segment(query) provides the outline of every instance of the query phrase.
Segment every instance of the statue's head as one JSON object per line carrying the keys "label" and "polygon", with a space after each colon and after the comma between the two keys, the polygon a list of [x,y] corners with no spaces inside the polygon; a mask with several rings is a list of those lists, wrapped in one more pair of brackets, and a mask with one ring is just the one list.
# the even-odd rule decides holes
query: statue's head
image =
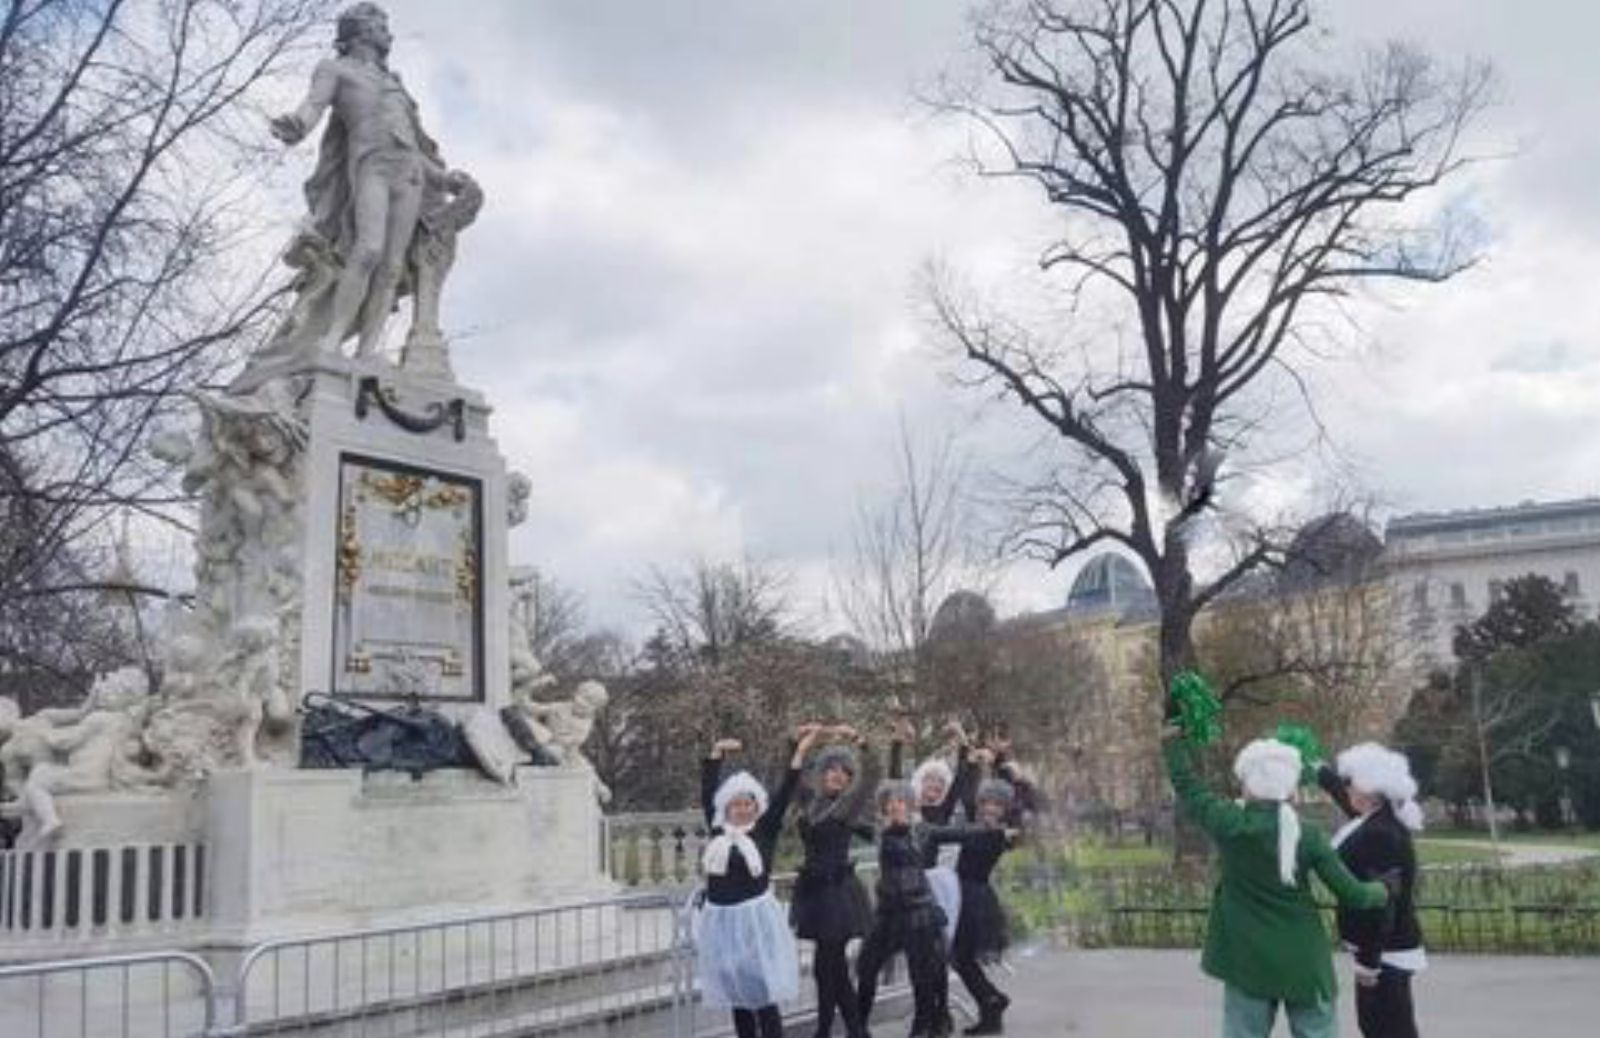
{"label": "statue's head", "polygon": [[605,686],[597,681],[589,680],[580,683],[576,689],[573,698],[573,702],[590,713],[596,713],[606,706],[609,696]]}
{"label": "statue's head", "polygon": [[347,8],[337,17],[336,28],[335,49],[341,55],[348,54],[357,43],[365,43],[373,47],[380,56],[386,57],[393,43],[385,11],[375,3],[361,2]]}

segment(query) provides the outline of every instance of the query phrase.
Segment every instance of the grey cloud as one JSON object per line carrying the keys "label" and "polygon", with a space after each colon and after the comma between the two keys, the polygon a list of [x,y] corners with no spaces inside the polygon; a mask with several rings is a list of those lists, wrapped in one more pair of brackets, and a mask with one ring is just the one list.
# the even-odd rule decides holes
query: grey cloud
{"label": "grey cloud", "polygon": [[1565,339],[1542,342],[1520,344],[1501,353],[1492,362],[1491,369],[1499,372],[1547,375],[1571,372],[1591,367],[1596,359],[1592,350],[1587,353],[1581,352]]}
{"label": "grey cloud", "polygon": [[[589,592],[600,620],[636,621],[628,581],[648,563],[668,563],[705,537],[742,536],[750,549],[815,571],[847,538],[858,494],[885,490],[897,411],[905,409],[923,431],[968,424],[976,398],[941,385],[936,365],[921,356],[889,360],[886,342],[914,321],[908,290],[922,251],[975,252],[1036,236],[1047,209],[1017,210],[977,230],[959,225],[984,189],[931,190],[943,153],[904,157],[916,170],[860,163],[861,194],[908,210],[871,225],[836,192],[816,189],[812,167],[863,151],[905,122],[913,84],[929,80],[965,46],[965,2],[921,0],[551,0],[453,5],[394,3],[401,72],[426,88],[425,115],[452,160],[498,169],[482,224],[468,232],[445,305],[463,378],[489,392],[512,466],[540,465],[532,522],[515,537],[516,557],[546,566]],[[1507,102],[1492,115],[1495,138],[1528,142],[1523,155],[1474,182],[1472,202],[1496,229],[1496,247],[1537,250],[1550,227],[1580,238],[1597,226],[1593,170],[1600,167],[1600,134],[1592,133],[1600,64],[1589,59],[1600,13],[1572,0],[1538,5],[1440,0],[1338,0],[1322,6],[1362,34],[1414,36],[1439,54],[1487,54],[1501,66]],[[1402,507],[1436,508],[1592,491],[1597,461],[1585,420],[1522,401],[1484,399],[1449,413],[1332,407],[1332,433],[1369,461],[1369,478]],[[1415,352],[1407,330],[1452,344],[1429,355],[1429,371],[1398,367],[1398,378],[1445,383],[1469,369],[1526,377],[1581,369],[1595,340],[1568,326],[1499,330],[1473,322],[1398,324],[1405,354]],[[617,121],[630,170],[625,194],[581,208],[517,208],[521,159],[550,159],[574,107]],[[665,496],[666,525],[704,523],[711,531],[667,527],[618,547],[603,539],[618,499],[635,476]],[[1032,426],[997,406],[972,437],[994,459],[1035,440]],[[544,452],[527,439],[542,407],[555,404],[578,426],[572,443]],[[1029,569],[1006,582],[1016,601],[1058,602],[1067,576]],[[1435,290],[1414,305],[1423,309],[1454,293],[1499,293],[1504,287],[1490,276]],[[787,268],[758,263],[758,248],[794,249],[796,236],[829,253],[797,256]],[[811,155],[779,150],[804,126]],[[620,486],[585,483],[604,467]],[[550,496],[593,495],[580,508]],[[602,167],[611,160],[599,149],[582,160]],[[1525,290],[1516,305],[1538,306]]]}

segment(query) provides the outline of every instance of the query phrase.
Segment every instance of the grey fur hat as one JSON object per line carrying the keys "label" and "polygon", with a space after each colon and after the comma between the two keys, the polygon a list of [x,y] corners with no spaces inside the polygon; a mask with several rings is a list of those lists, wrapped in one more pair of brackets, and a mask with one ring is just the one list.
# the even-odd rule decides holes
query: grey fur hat
{"label": "grey fur hat", "polygon": [[975,801],[980,803],[987,800],[996,802],[1008,809],[1015,805],[1015,788],[1011,782],[1000,778],[989,778],[981,783],[975,795]]}
{"label": "grey fur hat", "polygon": [[820,775],[832,767],[840,767],[853,778],[860,773],[860,761],[853,747],[843,743],[833,743],[820,750],[814,758],[812,764],[815,774]]}
{"label": "grey fur hat", "polygon": [[880,812],[885,809],[886,805],[893,800],[903,800],[907,805],[914,810],[917,802],[913,788],[908,781],[896,779],[889,779],[881,782],[878,787],[876,797],[877,806]]}

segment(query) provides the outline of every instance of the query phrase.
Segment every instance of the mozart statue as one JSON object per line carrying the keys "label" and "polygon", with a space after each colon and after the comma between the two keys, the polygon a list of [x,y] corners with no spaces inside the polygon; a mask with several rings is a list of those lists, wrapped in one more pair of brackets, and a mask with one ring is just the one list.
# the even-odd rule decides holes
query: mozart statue
{"label": "mozart statue", "polygon": [[[259,353],[234,390],[243,392],[283,368],[320,350],[337,353],[353,337],[357,358],[378,355],[388,319],[402,294],[415,296],[421,336],[430,346],[436,335],[439,286],[454,257],[454,235],[475,217],[483,196],[470,176],[446,167],[437,143],[423,130],[414,101],[387,62],[392,40],[386,13],[374,3],[358,3],[344,10],[337,19],[335,55],[316,65],[307,95],[299,107],[270,121],[273,135],[290,146],[303,140],[326,117],[316,168],[304,186],[310,219],[287,250],[284,261],[298,272],[293,286],[297,299],[270,342]],[[440,368],[443,358],[429,357],[431,367]]]}

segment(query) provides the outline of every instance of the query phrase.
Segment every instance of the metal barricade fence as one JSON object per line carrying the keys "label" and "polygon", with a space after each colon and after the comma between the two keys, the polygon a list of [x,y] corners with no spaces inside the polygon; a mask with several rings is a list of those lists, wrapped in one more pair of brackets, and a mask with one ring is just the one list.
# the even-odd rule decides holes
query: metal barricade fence
{"label": "metal barricade fence", "polygon": [[[700,1008],[694,977],[694,945],[683,889],[552,907],[286,938],[255,946],[242,955],[231,987],[217,984],[212,968],[197,956],[175,951],[0,967],[0,1034],[5,1038],[248,1038],[265,1034],[326,1038],[537,1035],[682,1038],[726,1028],[726,1014]],[[884,999],[903,999],[907,993],[903,970],[891,967],[879,992]],[[801,1003],[783,1007],[790,1020],[814,1013],[812,984],[801,983]],[[790,877],[776,877],[782,894]]]}
{"label": "metal barricade fence", "polygon": [[616,1036],[670,1034],[688,994],[679,907],[671,895],[656,893],[594,902],[277,940],[253,948],[241,963],[234,992],[233,1033],[388,1035],[422,1033],[499,1034],[593,1030]]}
{"label": "metal barricade fence", "polygon": [[207,1038],[215,1033],[216,985],[210,965],[193,955],[175,951],[0,966],[0,1020],[5,1038]]}

